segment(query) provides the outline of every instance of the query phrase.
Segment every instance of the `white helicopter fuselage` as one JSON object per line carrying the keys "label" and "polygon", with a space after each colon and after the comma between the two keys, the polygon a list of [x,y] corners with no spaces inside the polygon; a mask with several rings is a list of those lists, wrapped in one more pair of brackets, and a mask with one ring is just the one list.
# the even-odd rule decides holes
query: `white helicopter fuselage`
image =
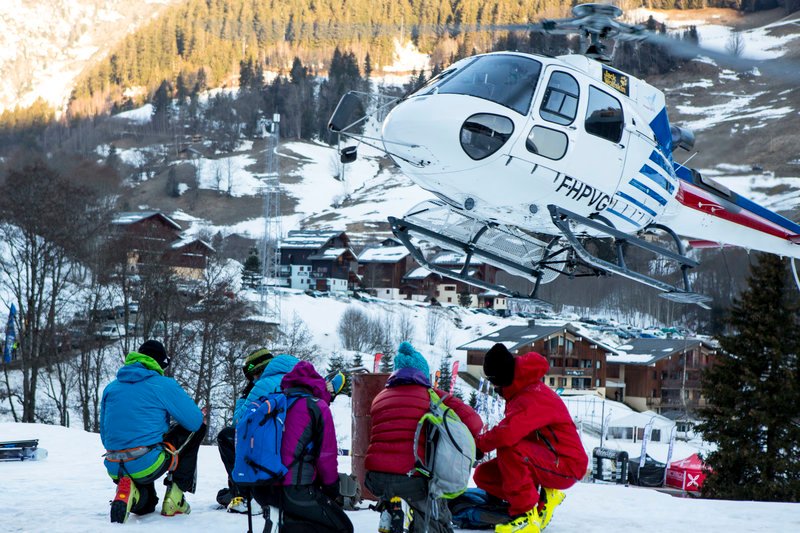
{"label": "white helicopter fuselage", "polygon": [[[381,133],[385,150],[414,182],[473,219],[517,227],[529,232],[560,235],[546,206],[553,205],[627,233],[635,233],[653,223],[664,224],[680,235],[721,244],[729,244],[791,256],[800,255],[796,225],[764,209],[739,202],[738,197],[722,198],[708,187],[688,182],[685,174],[691,172],[673,163],[671,132],[663,93],[645,82],[581,55],[546,57],[520,53],[500,52],[471,57],[457,62],[411,96],[399,103],[385,119]],[[577,228],[585,235],[599,235],[589,227]]]}

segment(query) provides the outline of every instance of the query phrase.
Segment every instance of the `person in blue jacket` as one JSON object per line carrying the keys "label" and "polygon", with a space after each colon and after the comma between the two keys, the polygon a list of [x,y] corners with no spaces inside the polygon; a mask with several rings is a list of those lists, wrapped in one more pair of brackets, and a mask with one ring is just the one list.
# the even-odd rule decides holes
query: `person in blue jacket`
{"label": "person in blue jacket", "polygon": [[236,402],[234,412],[232,425],[224,428],[217,434],[218,449],[223,463],[228,474],[228,487],[220,490],[217,495],[217,502],[231,512],[246,512],[246,504],[240,490],[233,482],[231,476],[235,460],[235,426],[247,410],[249,404],[256,401],[261,397],[280,391],[282,378],[292,370],[299,361],[296,357],[288,354],[282,354],[275,357],[265,348],[260,348],[250,353],[245,359],[242,369],[247,381],[241,396]]}
{"label": "person in blue jacket", "polygon": [[203,413],[174,379],[163,375],[170,361],[162,343],[149,339],[141,345],[138,350],[127,354],[124,365],[117,373],[117,378],[103,390],[100,418],[100,433],[102,442],[106,450],[105,465],[109,475],[118,486],[110,513],[111,522],[124,523],[131,512],[140,515],[153,512],[159,500],[153,482],[169,471],[161,514],[167,516],[190,513],[190,507],[184,496],[184,491],[194,493],[196,480],[197,452],[206,432]]}

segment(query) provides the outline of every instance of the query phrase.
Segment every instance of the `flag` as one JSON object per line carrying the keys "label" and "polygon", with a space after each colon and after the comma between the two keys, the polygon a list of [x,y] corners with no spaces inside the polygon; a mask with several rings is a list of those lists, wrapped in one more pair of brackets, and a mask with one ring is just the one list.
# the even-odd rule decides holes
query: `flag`
{"label": "flag", "polygon": [[15,305],[12,303],[6,328],[6,337],[3,358],[5,363],[11,362],[16,342],[15,325],[14,327],[16,312]]}
{"label": "flag", "polygon": [[453,364],[452,371],[452,375],[451,379],[450,390],[451,392],[455,390],[458,375],[458,371],[459,361],[455,361]]}
{"label": "flag", "polygon": [[439,382],[441,374],[441,371],[439,370],[438,369],[435,373],[435,378],[433,388],[439,388]]}
{"label": "flag", "polygon": [[651,436],[654,418],[651,418],[649,422],[645,425],[644,432],[642,440],[642,444],[640,460],[640,469],[644,467],[646,459],[646,452],[649,440]]}
{"label": "flag", "polygon": [[677,424],[672,427],[670,434],[668,452],[666,462],[666,466],[663,479],[661,484],[666,484],[666,473],[669,467],[670,462],[673,454],[674,445],[676,436]]}
{"label": "flag", "polygon": [[374,360],[373,373],[377,373],[379,369],[379,365],[382,357],[384,355],[381,353],[376,353],[374,357]]}

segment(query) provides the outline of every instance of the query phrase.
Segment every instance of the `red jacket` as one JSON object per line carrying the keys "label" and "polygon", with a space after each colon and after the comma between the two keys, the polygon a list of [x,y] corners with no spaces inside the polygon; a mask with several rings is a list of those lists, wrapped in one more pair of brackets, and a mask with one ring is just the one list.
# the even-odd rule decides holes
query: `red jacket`
{"label": "red jacket", "polygon": [[532,352],[515,358],[515,368],[514,379],[511,385],[500,390],[506,402],[505,417],[499,424],[478,438],[476,444],[484,453],[503,447],[512,447],[524,440],[543,444],[558,456],[558,461],[576,478],[582,478],[586,470],[588,459],[572,418],[561,398],[541,380],[550,368],[547,360],[538,353]]}
{"label": "red jacket", "polygon": [[[420,371],[408,368],[399,370],[390,376],[387,387],[376,396],[371,407],[372,427],[365,465],[365,470],[406,475],[414,469],[413,439],[420,418],[430,409],[430,398],[428,390],[431,386],[427,377]],[[470,407],[454,396],[449,396],[444,401],[445,405],[453,409],[475,438],[480,433],[483,423],[479,415]],[[448,394],[435,388],[436,392],[441,398]],[[424,449],[419,449],[420,457],[424,457]]]}

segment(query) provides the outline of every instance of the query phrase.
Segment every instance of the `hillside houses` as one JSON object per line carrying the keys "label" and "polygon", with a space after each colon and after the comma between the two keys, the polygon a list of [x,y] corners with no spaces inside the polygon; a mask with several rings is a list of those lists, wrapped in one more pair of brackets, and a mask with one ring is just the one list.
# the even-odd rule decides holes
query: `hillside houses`
{"label": "hillside houses", "polygon": [[701,393],[700,377],[703,370],[713,363],[717,350],[710,341],[694,338],[639,338],[626,340],[624,345],[615,347],[588,336],[570,324],[550,325],[537,325],[532,319],[527,325],[506,327],[462,345],[457,349],[466,351],[467,371],[476,378],[481,377],[485,354],[496,343],[502,343],[514,354],[518,355],[533,351],[547,357],[550,367],[543,381],[552,388],[567,393],[580,390],[592,390],[605,397],[622,402],[639,411],[652,411],[674,419],[690,416],[697,408],[707,405]]}
{"label": "hillside houses", "polygon": [[291,230],[280,245],[280,260],[281,266],[280,275],[286,285],[295,289],[314,290],[336,292],[346,292],[357,284],[358,279],[357,274],[358,260],[351,248],[349,238],[344,231],[330,230]]}
{"label": "hillside houses", "polygon": [[127,249],[128,269],[135,273],[141,265],[149,263],[163,263],[171,267],[176,274],[182,278],[194,280],[202,279],[207,265],[208,258],[215,253],[214,248],[208,243],[200,239],[182,237],[182,227],[169,217],[158,211],[143,211],[139,212],[122,212],[113,218],[112,223]]}

